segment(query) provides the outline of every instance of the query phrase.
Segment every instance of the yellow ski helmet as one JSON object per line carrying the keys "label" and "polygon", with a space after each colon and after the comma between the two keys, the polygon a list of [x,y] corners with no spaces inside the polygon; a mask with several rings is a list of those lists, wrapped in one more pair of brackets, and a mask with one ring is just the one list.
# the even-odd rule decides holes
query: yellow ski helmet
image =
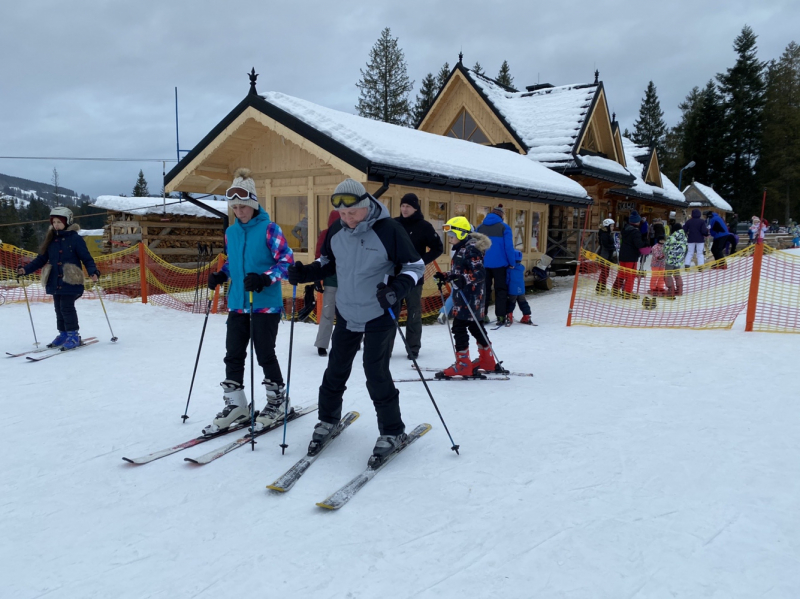
{"label": "yellow ski helmet", "polygon": [[468,220],[462,216],[458,216],[450,219],[443,227],[443,232],[454,234],[458,240],[463,240],[471,233],[472,228]]}

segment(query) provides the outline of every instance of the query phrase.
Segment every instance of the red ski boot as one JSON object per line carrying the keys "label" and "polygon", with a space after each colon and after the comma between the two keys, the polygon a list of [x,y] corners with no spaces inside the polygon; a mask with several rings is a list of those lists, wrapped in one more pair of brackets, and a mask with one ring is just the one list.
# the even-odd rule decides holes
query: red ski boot
{"label": "red ski boot", "polygon": [[474,372],[478,374],[478,371],[495,372],[497,365],[492,352],[488,346],[486,347],[479,345],[478,344],[479,358],[471,363],[474,367]]}
{"label": "red ski boot", "polygon": [[469,377],[473,375],[473,364],[470,360],[469,355],[469,349],[461,351],[458,351],[456,355],[456,362],[452,366],[437,374],[438,379],[440,374],[443,377],[449,377],[460,376]]}
{"label": "red ski boot", "polygon": [[531,315],[523,315],[523,316],[520,321],[521,324],[528,324],[528,325],[532,324],[531,317]]}

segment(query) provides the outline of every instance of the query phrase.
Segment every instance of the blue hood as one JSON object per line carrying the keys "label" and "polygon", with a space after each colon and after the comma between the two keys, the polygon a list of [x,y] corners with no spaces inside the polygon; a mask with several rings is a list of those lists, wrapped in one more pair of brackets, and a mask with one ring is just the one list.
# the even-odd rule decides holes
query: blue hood
{"label": "blue hood", "polygon": [[485,217],[482,223],[488,226],[496,224],[502,222],[504,222],[502,218],[498,215],[494,213],[491,213]]}

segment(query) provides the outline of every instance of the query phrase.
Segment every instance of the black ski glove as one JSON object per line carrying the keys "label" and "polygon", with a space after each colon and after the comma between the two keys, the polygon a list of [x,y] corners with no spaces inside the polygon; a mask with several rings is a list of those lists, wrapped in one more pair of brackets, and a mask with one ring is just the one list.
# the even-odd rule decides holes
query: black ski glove
{"label": "black ski glove", "polygon": [[324,293],[324,289],[323,284],[321,281],[316,281],[314,284],[314,288],[316,292],[320,293]]}
{"label": "black ski glove", "polygon": [[272,283],[271,279],[267,274],[247,273],[244,279],[244,289],[249,292],[261,292],[264,288],[269,287]]}
{"label": "black ski glove", "polygon": [[228,280],[228,276],[222,271],[217,272],[210,272],[208,279],[208,285],[209,289],[215,289],[219,285],[224,284]]}
{"label": "black ski glove", "polygon": [[448,279],[455,288],[460,289],[465,289],[467,285],[467,281],[465,276],[461,274],[450,274]]}
{"label": "black ski glove", "polygon": [[306,267],[303,263],[298,261],[288,267],[288,271],[287,275],[288,281],[291,285],[295,286],[299,284],[305,282]]}
{"label": "black ski glove", "polygon": [[397,302],[397,295],[394,288],[383,283],[379,283],[377,287],[378,290],[376,296],[381,307],[385,310],[393,307]]}
{"label": "black ski glove", "polygon": [[448,279],[448,275],[449,274],[438,271],[434,273],[433,278],[438,282],[436,283],[440,286],[446,283]]}

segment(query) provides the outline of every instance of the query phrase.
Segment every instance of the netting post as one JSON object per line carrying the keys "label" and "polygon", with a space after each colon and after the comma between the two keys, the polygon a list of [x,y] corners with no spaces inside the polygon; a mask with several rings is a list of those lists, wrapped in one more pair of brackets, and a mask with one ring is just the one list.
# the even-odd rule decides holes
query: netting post
{"label": "netting post", "polygon": [[572,316],[577,289],[583,251],[583,235],[587,228],[590,221],[591,210],[591,206],[586,208],[586,214],[582,231],[579,237],[577,252],[577,263],[569,309],[566,326],[571,326]]}
{"label": "netting post", "polygon": [[314,292],[316,293],[316,317],[318,326],[321,323],[323,304],[324,299],[322,294],[318,292]]}
{"label": "netting post", "polygon": [[147,304],[148,299],[147,296],[147,278],[146,255],[144,242],[143,241],[139,243],[139,256],[140,274],[141,296],[143,304]]}
{"label": "netting post", "polygon": [[[215,288],[211,313],[216,314],[218,309],[218,305],[221,285],[217,285]],[[222,253],[218,255],[216,270],[218,273],[222,268],[224,264],[224,256]]]}
{"label": "netting post", "polygon": [[756,244],[753,256],[753,263],[747,309],[745,332],[752,332],[757,305],[757,300],[759,289],[764,247],[764,241],[761,237],[761,226],[763,222],[766,198],[766,187],[763,192],[761,218],[759,224],[759,228],[756,232]]}

